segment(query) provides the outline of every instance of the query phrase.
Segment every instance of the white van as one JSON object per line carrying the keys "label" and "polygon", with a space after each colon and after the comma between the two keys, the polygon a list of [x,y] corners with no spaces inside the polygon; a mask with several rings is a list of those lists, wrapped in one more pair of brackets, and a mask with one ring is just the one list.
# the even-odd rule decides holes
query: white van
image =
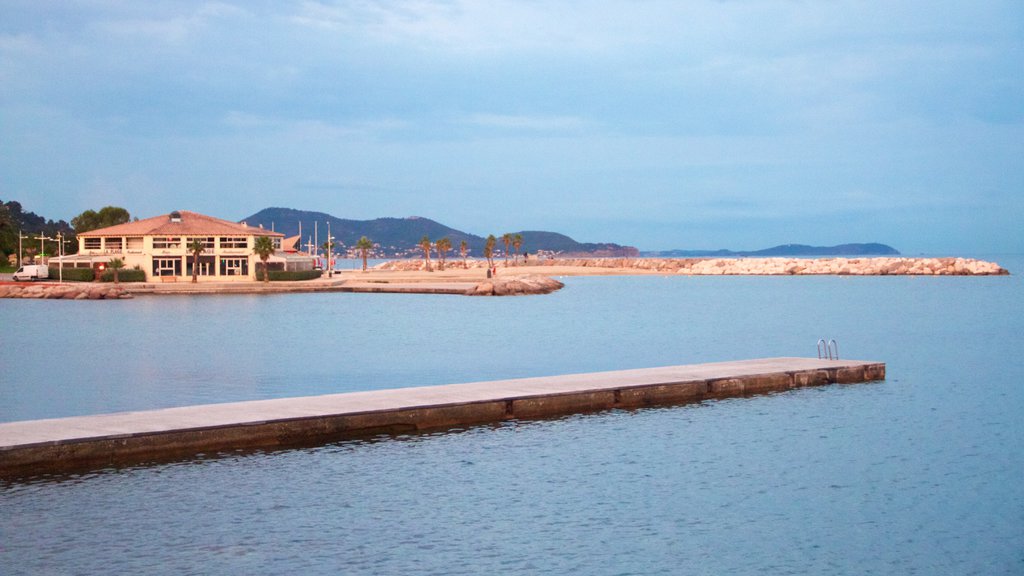
{"label": "white van", "polygon": [[49,277],[49,268],[45,265],[25,265],[20,268],[14,273],[13,278],[16,281],[45,279]]}

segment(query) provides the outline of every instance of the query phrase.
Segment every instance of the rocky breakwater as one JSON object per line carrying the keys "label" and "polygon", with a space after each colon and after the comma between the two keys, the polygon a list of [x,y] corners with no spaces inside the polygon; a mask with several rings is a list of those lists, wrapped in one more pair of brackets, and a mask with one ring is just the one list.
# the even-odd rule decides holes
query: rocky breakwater
{"label": "rocky breakwater", "polygon": [[467,295],[476,296],[502,296],[544,294],[553,292],[562,288],[564,284],[556,280],[542,275],[531,274],[518,276],[496,277],[480,283],[466,292]]}
{"label": "rocky breakwater", "polygon": [[25,285],[11,284],[0,285],[0,298],[44,299],[83,300],[107,300],[132,298],[131,294],[119,286],[69,283],[59,284],[46,283]]}
{"label": "rocky breakwater", "polygon": [[560,259],[544,261],[542,265],[634,269],[671,274],[696,275],[1005,275],[1009,272],[993,262],[962,258],[916,258],[894,257],[854,258],[821,258],[813,259],[776,257],[772,258],[698,258],[678,259],[664,258],[608,259]]}
{"label": "rocky breakwater", "polygon": [[[426,263],[421,259],[404,259],[402,260],[392,260],[378,264],[372,268],[375,270],[408,272],[411,271],[426,271]],[[464,262],[460,259],[454,259],[445,262],[445,269],[473,269],[484,268],[487,266],[487,262],[483,260],[468,260]],[[432,262],[432,270],[440,270],[439,264],[436,260]]]}

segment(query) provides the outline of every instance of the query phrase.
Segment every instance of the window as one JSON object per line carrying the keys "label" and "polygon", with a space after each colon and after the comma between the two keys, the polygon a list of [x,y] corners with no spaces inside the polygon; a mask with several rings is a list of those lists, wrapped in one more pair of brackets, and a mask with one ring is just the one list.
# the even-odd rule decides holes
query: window
{"label": "window", "polygon": [[89,237],[84,239],[84,250],[97,250],[101,249],[101,238],[97,237]]}
{"label": "window", "polygon": [[247,256],[242,258],[221,258],[220,263],[220,275],[225,276],[246,276],[249,274],[248,267],[248,260]]}
{"label": "window", "polygon": [[143,237],[128,237],[127,240],[127,250],[130,252],[139,253],[143,250],[144,246]]}
{"label": "window", "polygon": [[115,251],[120,252],[123,246],[122,243],[122,238],[118,237],[117,238],[112,237],[106,238],[104,242],[106,250],[111,251]]}
{"label": "window", "polygon": [[179,237],[153,237],[153,249],[177,249],[181,246]]}
{"label": "window", "polygon": [[153,258],[153,276],[181,276],[181,258]]}
{"label": "window", "polygon": [[220,240],[220,248],[248,248],[248,241],[246,237],[222,237]]}
{"label": "window", "polygon": [[282,241],[283,239],[279,237],[276,237],[272,239],[275,250],[281,250],[282,245]]}
{"label": "window", "polygon": [[213,251],[216,246],[216,241],[215,237],[191,237],[187,239],[187,246],[191,246],[193,241],[198,240],[202,243],[204,249],[208,252]]}
{"label": "window", "polygon": [[[199,257],[198,270],[198,276],[210,276],[214,275],[215,265],[215,257],[211,256],[201,256]],[[186,259],[186,276],[192,276],[193,272],[193,259],[191,256]]]}

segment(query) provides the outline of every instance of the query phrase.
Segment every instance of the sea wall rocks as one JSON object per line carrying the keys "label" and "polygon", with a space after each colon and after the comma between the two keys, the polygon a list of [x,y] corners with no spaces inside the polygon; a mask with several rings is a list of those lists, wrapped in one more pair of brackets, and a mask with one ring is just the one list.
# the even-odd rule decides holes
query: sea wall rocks
{"label": "sea wall rocks", "polygon": [[133,298],[122,288],[117,286],[71,283],[45,283],[43,284],[29,284],[25,285],[11,284],[0,285],[0,298],[47,299],[82,300],[104,300]]}
{"label": "sea wall rocks", "polygon": [[501,296],[543,294],[550,293],[562,288],[564,284],[556,280],[542,275],[531,274],[529,275],[501,277],[489,279],[466,292],[467,295],[476,296]]}
{"label": "sea wall rocks", "polygon": [[[964,258],[884,257],[862,258],[775,258],[582,258],[530,259],[527,266],[550,266],[629,269],[670,274],[699,275],[1005,275],[1009,272],[993,262]],[[423,260],[390,260],[375,267],[379,270],[406,271],[424,270]],[[487,263],[482,260],[470,260],[465,264],[459,260],[446,263],[449,268],[485,268]],[[499,277],[508,272],[502,260],[498,260]]]}
{"label": "sea wall rocks", "polygon": [[781,258],[728,258],[682,259],[648,258],[626,259],[561,259],[544,261],[542,265],[625,268],[689,275],[1005,275],[1009,272],[993,262],[961,258],[915,258],[893,257],[858,258],[824,258],[810,259]]}

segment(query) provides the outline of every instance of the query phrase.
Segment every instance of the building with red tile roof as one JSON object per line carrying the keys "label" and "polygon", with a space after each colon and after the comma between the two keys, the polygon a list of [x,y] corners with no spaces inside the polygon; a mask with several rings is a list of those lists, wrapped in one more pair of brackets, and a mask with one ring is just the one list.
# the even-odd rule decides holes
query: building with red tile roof
{"label": "building with red tile roof", "polygon": [[[147,281],[178,281],[191,280],[194,264],[197,264],[197,280],[202,281],[249,281],[257,279],[257,270],[262,263],[253,251],[255,239],[262,236],[272,238],[277,249],[269,261],[270,269],[300,270],[312,268],[312,258],[297,258],[281,250],[282,233],[220,219],[190,211],[176,211],[168,214],[77,234],[79,245],[79,254],[50,260],[61,262],[63,266],[103,268],[114,258],[120,258],[128,268],[139,268],[145,272]],[[204,247],[196,263],[189,246],[197,239]]]}

